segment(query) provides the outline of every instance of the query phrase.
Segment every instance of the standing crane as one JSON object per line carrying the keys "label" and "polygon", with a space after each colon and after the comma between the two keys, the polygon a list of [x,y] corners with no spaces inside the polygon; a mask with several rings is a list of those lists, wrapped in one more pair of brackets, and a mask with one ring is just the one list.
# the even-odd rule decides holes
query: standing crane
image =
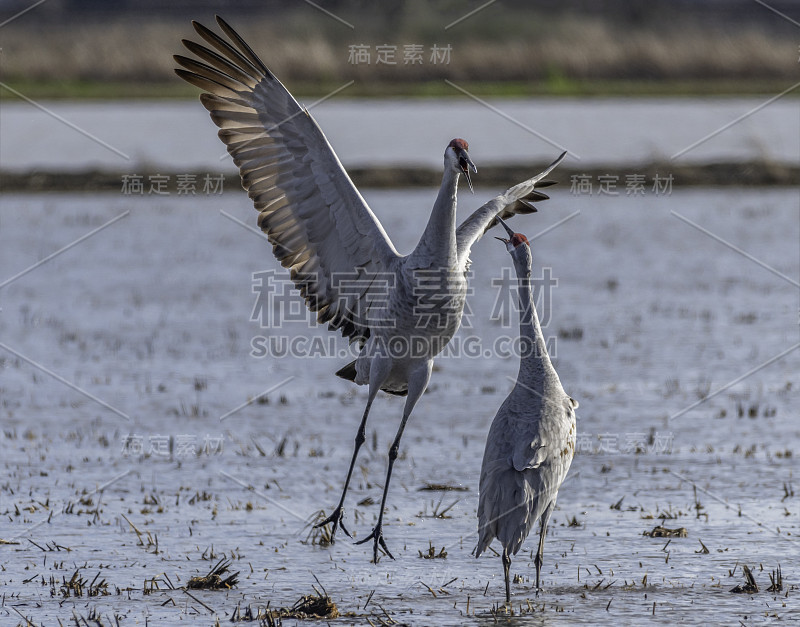
{"label": "standing crane", "polygon": [[506,603],[510,603],[509,570],[512,556],[517,553],[535,523],[540,522],[539,544],[535,559],[537,595],[540,588],[540,575],[547,524],[555,506],[558,491],[568,472],[575,451],[577,402],[565,393],[549,357],[536,310],[530,282],[532,259],[530,247],[526,236],[515,232],[500,218],[510,239],[501,238],[512,258],[519,282],[521,359],[516,383],[495,416],[489,431],[482,464],[479,488],[479,538],[476,550],[476,558],[497,538],[503,547],[502,560],[505,579]]}
{"label": "standing crane", "polygon": [[343,168],[317,123],[267,68],[249,46],[222,18],[215,18],[227,40],[194,21],[195,30],[210,47],[183,39],[183,44],[197,59],[176,55],[178,76],[205,91],[199,98],[220,130],[218,134],[239,169],[243,185],[259,213],[258,224],[273,245],[273,252],[317,318],[360,346],[359,357],[335,374],[369,388],[368,398],[355,439],[355,446],[339,504],[319,526],[332,524],[332,541],[339,526],[350,536],[343,524],[345,498],[360,447],[364,441],[368,413],[379,390],[406,396],[402,419],[389,453],[388,467],[377,524],[363,542],[373,539],[373,561],[377,562],[379,546],[391,557],[381,530],[392,470],[407,420],[428,385],[434,357],[446,346],[460,325],[466,293],[470,246],[501,218],[537,210],[531,203],[549,198],[537,189],[553,183],[542,179],[566,156],[565,152],[542,173],[515,186],[486,203],[456,228],[456,198],[458,178],[463,174],[471,188],[470,170],[477,173],[464,139],[453,139],[445,149],[443,180],[429,220],[417,247],[407,256],[400,255]]}

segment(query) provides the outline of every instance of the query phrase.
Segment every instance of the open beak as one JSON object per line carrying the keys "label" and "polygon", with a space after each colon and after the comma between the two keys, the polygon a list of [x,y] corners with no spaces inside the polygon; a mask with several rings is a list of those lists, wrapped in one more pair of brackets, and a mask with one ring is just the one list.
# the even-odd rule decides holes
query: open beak
{"label": "open beak", "polygon": [[[508,233],[509,237],[513,237],[514,232],[501,217],[497,214],[496,218],[506,231]],[[510,239],[499,237],[494,238],[504,243],[508,247]]]}
{"label": "open beak", "polygon": [[504,228],[510,237],[513,237],[514,233],[515,233],[502,218],[498,215],[495,217]]}
{"label": "open beak", "polygon": [[477,173],[477,168],[470,158],[468,154],[464,149],[459,152],[459,164],[461,169],[464,174],[471,192],[474,192],[469,170],[472,169],[473,173]]}

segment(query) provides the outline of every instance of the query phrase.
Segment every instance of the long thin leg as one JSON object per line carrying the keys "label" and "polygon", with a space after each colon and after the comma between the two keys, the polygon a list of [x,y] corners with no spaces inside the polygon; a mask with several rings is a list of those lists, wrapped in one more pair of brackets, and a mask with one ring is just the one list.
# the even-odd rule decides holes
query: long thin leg
{"label": "long thin leg", "polygon": [[315,525],[315,528],[321,527],[333,522],[333,527],[331,533],[331,543],[335,542],[336,531],[339,525],[348,537],[352,537],[350,533],[346,528],[343,521],[344,515],[344,503],[354,467],[360,448],[365,440],[365,429],[369,412],[374,398],[374,394],[370,393],[364,413],[355,438],[355,445],[346,479],[338,505],[326,519]]}
{"label": "long thin leg", "polygon": [[365,428],[372,403],[387,375],[390,367],[384,364],[382,360],[374,359],[370,367],[370,380],[368,400],[355,439],[355,446],[339,503],[329,517],[314,526],[317,528],[333,523],[331,534],[331,543],[334,543],[337,529],[340,525],[347,537],[352,537],[344,525],[343,519],[344,515],[344,503],[354,467],[360,448],[365,440]]}
{"label": "long thin leg", "polygon": [[541,524],[538,548],[535,559],[536,575],[536,594],[538,595],[540,589],[540,573],[543,562],[543,552],[547,526],[551,514],[554,507],[554,503],[551,503],[544,512],[541,517]]}
{"label": "long thin leg", "polygon": [[505,582],[506,604],[510,604],[510,569],[511,559],[508,553],[508,549],[504,548],[502,556],[502,561],[504,570]]}
{"label": "long thin leg", "polygon": [[378,520],[371,534],[355,544],[367,543],[371,538],[374,542],[373,553],[373,563],[378,563],[378,547],[380,546],[389,557],[394,559],[383,538],[382,529],[383,517],[394,463],[398,455],[400,441],[408,419],[415,405],[426,389],[431,374],[433,362],[430,360],[421,367],[409,374],[408,394],[404,409],[404,413],[395,438],[390,448],[388,468],[383,492]]}

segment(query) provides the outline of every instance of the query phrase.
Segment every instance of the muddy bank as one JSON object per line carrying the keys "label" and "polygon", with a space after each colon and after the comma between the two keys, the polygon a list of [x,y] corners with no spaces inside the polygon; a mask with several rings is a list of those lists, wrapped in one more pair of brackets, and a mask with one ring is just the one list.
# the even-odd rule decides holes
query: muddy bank
{"label": "muddy bank", "polygon": [[[602,193],[606,195],[631,195],[636,185],[651,191],[657,180],[665,192],[674,187],[716,186],[793,186],[800,180],[800,165],[762,161],[726,163],[722,162],[697,165],[654,162],[642,165],[622,166],[615,164],[605,167],[594,166],[585,168],[562,165],[552,178],[575,193]],[[127,195],[157,195],[158,179],[164,182],[161,187],[161,194],[178,194],[178,177],[190,177],[194,184],[183,192],[205,195],[240,189],[238,174],[232,171],[215,176],[213,181],[206,182],[207,172],[188,173],[142,172],[134,175],[141,184],[139,188],[130,174],[100,170],[88,170],[79,172],[37,171],[19,173],[0,171],[0,192],[34,193],[51,192],[120,192]],[[386,167],[364,168],[355,167],[347,169],[358,188],[398,188],[435,187],[440,184],[441,170],[424,167]],[[519,164],[482,166],[478,183],[481,187],[507,187],[544,169],[545,163]]]}

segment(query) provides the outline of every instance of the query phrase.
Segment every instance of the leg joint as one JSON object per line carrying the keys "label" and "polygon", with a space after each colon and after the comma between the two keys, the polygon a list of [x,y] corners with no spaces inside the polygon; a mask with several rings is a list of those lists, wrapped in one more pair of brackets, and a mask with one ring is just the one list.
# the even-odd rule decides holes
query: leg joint
{"label": "leg joint", "polygon": [[365,431],[363,428],[359,428],[356,435],[355,439],[355,443],[357,447],[359,447],[364,443],[366,439],[365,435]]}

